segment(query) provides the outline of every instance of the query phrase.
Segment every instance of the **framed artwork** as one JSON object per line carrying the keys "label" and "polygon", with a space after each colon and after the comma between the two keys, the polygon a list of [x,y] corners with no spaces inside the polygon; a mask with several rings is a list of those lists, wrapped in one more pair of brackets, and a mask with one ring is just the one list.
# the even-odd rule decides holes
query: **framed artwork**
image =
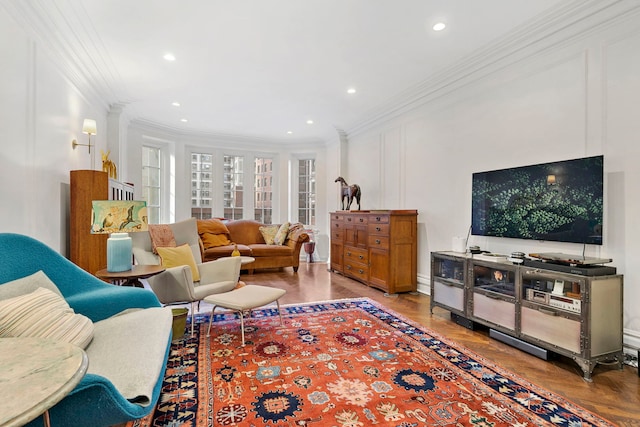
{"label": "framed artwork", "polygon": [[148,230],[148,219],[146,201],[120,200],[97,200],[92,202],[92,215],[91,234],[122,233],[144,231]]}

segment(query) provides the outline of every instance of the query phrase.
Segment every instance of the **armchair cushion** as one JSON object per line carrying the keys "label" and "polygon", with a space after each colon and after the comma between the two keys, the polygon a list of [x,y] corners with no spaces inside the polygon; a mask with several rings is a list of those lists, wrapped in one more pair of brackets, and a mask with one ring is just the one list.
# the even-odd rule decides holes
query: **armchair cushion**
{"label": "armchair cushion", "polygon": [[177,245],[173,232],[170,226],[165,224],[149,224],[148,228],[148,232],[151,240],[153,253],[158,253],[158,247],[176,247]]}
{"label": "armchair cushion", "polygon": [[0,338],[9,337],[35,337],[67,342],[78,346],[84,349],[93,340],[94,326],[90,319],[73,311],[61,295],[45,288],[39,288],[32,292],[0,301]]}
{"label": "armchair cushion", "polygon": [[43,271],[41,270],[34,273],[5,283],[0,286],[0,300],[26,294],[34,291],[40,288],[48,289],[61,296],[62,294],[59,289]]}
{"label": "armchair cushion", "polygon": [[200,275],[191,249],[188,244],[185,244],[177,247],[160,247],[156,248],[161,259],[161,263],[163,266],[168,268],[186,265],[190,267],[192,274],[193,281],[200,281]]}

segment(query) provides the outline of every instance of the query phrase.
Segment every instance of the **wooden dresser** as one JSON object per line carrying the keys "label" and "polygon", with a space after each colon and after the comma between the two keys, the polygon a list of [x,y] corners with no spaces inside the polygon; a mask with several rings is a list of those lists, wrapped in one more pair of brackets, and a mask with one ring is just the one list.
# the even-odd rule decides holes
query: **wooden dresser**
{"label": "wooden dresser", "polygon": [[106,245],[108,234],[91,234],[92,214],[92,200],[133,200],[133,186],[109,178],[107,172],[92,170],[72,170],[70,174],[70,260],[77,265],[92,274],[99,270],[106,268],[107,262]]}
{"label": "wooden dresser", "polygon": [[330,269],[388,293],[417,291],[417,210],[377,210],[375,211],[339,211],[331,213],[331,246]]}

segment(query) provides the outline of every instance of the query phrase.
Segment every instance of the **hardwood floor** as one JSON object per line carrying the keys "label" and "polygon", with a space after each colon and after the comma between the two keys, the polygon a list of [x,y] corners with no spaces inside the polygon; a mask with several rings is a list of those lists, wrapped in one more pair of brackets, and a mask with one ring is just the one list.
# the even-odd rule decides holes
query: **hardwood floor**
{"label": "hardwood floor", "polygon": [[[581,369],[570,359],[558,356],[549,361],[545,361],[490,338],[485,330],[472,331],[452,322],[448,311],[436,307],[432,316],[429,310],[430,299],[428,295],[410,293],[387,296],[382,292],[340,275],[328,272],[326,263],[302,263],[296,275],[290,268],[279,271],[257,272],[252,275],[242,274],[242,279],[246,284],[266,285],[284,289],[288,292],[280,300],[280,304],[287,304],[359,297],[367,297],[380,303],[398,313],[461,344],[488,359],[538,385],[564,397],[620,426],[640,426],[640,380],[637,369],[626,365],[621,371],[615,366],[597,365],[593,373],[593,382],[583,381]],[[211,310],[204,303],[199,311]]]}

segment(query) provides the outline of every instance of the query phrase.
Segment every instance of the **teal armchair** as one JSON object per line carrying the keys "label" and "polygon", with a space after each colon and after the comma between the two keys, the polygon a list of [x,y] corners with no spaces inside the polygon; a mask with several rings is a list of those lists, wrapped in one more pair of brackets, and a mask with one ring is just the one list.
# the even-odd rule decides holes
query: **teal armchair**
{"label": "teal armchair", "polygon": [[[125,399],[109,378],[91,373],[91,358],[89,358],[89,371],[72,392],[50,410],[51,426],[110,426],[143,417],[152,411],[158,399],[164,375],[171,342],[171,313],[166,314],[166,309],[155,309],[161,305],[154,293],[148,290],[132,287],[121,287],[105,283],[81,269],[44,244],[30,237],[14,234],[0,233],[0,289],[4,283],[25,277],[42,270],[57,287],[73,310],[88,317],[94,322],[102,321],[124,310],[136,308],[144,309],[153,308],[147,312],[159,313],[162,321],[157,324],[163,329],[161,342],[156,345],[157,360],[163,357],[159,376],[155,380],[149,401],[144,405]],[[43,425],[40,417],[29,424],[31,426]]]}

